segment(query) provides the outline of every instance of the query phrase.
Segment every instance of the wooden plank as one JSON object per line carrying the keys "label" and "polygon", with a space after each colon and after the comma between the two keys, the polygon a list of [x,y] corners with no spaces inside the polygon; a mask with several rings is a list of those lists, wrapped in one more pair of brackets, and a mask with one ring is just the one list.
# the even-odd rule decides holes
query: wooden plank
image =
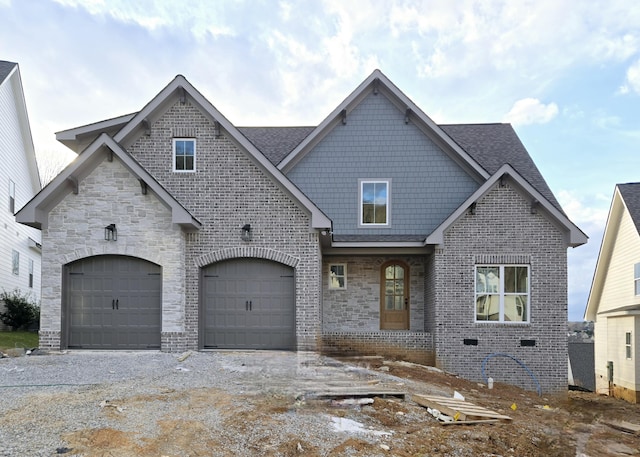
{"label": "wooden plank", "polygon": [[462,421],[460,420],[458,421],[440,422],[442,426],[453,425],[466,425],[485,424],[489,424],[500,423],[500,419],[486,419],[484,420],[466,420]]}
{"label": "wooden plank", "polygon": [[428,396],[416,394],[411,397],[415,402],[423,406],[438,410],[444,414],[454,418],[458,421],[483,420],[484,418],[502,420],[513,420],[510,417],[474,404],[464,401],[446,397],[434,396]]}
{"label": "wooden plank", "polygon": [[624,432],[633,434],[640,435],[640,425],[631,423],[626,421],[603,421],[603,423],[611,427]]}

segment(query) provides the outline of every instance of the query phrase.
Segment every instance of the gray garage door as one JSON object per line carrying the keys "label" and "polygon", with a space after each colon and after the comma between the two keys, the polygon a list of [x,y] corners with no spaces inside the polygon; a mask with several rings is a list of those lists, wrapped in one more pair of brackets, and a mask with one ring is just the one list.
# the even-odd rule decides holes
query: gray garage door
{"label": "gray garage door", "polygon": [[162,288],[161,281],[161,266],[134,257],[105,255],[88,258],[69,264],[65,270],[67,340],[69,348],[104,349],[160,349]]}
{"label": "gray garage door", "polygon": [[294,274],[293,269],[282,264],[260,259],[234,259],[214,264],[206,268],[203,273],[203,326],[202,331],[204,348],[263,349],[295,349],[295,323]]}

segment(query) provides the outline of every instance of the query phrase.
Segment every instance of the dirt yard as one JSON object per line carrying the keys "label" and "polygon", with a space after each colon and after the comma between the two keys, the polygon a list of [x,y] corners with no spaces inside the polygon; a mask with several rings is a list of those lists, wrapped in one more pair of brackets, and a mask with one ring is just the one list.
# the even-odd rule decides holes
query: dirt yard
{"label": "dirt yard", "polygon": [[[254,386],[241,393],[220,387],[163,388],[150,395],[120,395],[98,405],[105,394],[98,388],[77,392],[35,397],[32,404],[6,412],[0,422],[0,428],[27,422],[37,416],[39,410],[60,402],[67,404],[75,402],[92,405],[102,421],[108,420],[108,427],[89,424],[60,432],[61,445],[51,455],[98,457],[221,456],[247,455],[266,456],[519,456],[583,456],[594,457],[640,455],[640,436],[617,429],[606,423],[617,421],[640,425],[640,407],[622,401],[590,393],[571,392],[565,397],[541,397],[534,393],[499,384],[492,389],[416,365],[366,359],[346,361],[350,365],[362,366],[371,370],[362,382],[375,388],[386,374],[394,375],[392,386],[407,393],[406,397],[371,397],[372,403],[351,405],[328,398],[295,395],[275,386],[259,389]],[[454,391],[462,394],[467,401],[512,418],[494,423],[483,423],[442,425],[426,409],[410,399],[420,394],[453,396]],[[143,410],[155,412],[152,416],[134,417]]]}

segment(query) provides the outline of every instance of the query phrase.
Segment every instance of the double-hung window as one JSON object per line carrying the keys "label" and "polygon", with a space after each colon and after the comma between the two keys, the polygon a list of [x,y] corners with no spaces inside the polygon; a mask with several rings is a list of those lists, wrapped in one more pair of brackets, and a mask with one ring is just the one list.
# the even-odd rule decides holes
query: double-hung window
{"label": "double-hung window", "polygon": [[632,359],[632,333],[630,332],[626,332],[625,337],[625,349],[626,359]]}
{"label": "double-hung window", "polygon": [[387,226],[389,223],[389,210],[390,180],[360,180],[360,225],[373,226]]}
{"label": "double-hung window", "polygon": [[640,295],[640,263],[636,263],[634,266],[634,287],[635,295],[638,296]]}
{"label": "double-hung window", "polygon": [[173,153],[174,171],[179,172],[194,172],[196,164],[196,140],[193,138],[173,138]]}
{"label": "double-hung window", "polygon": [[529,302],[530,290],[529,267],[525,265],[476,265],[475,270],[475,304],[476,322],[529,322]]}
{"label": "double-hung window", "polygon": [[346,289],[347,272],[347,268],[345,264],[330,264],[329,287],[331,289]]}

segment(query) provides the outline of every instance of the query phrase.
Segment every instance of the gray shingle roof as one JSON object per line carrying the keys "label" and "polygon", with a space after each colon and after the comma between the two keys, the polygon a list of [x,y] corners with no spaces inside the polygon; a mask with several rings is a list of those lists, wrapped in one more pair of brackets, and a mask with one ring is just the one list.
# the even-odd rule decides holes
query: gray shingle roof
{"label": "gray shingle roof", "polygon": [[259,150],[275,165],[276,165],[313,131],[315,127],[238,127],[238,130]]}
{"label": "gray shingle roof", "polygon": [[[494,174],[503,164],[509,164],[558,209],[563,212],[561,207],[535,164],[510,124],[453,124],[439,126],[448,135],[489,173]],[[278,164],[305,138],[313,131],[314,127],[239,127],[238,130],[248,139],[274,164]]]}
{"label": "gray shingle roof", "polygon": [[0,60],[0,83],[2,83],[17,64],[12,62],[4,61]]}
{"label": "gray shingle roof", "polygon": [[626,206],[639,234],[640,232],[640,183],[628,183],[624,184],[616,184],[619,190]]}
{"label": "gray shingle roof", "polygon": [[563,211],[561,207],[524,146],[510,124],[458,124],[456,125],[444,125],[440,126],[450,137],[479,163],[485,170],[491,174],[495,173],[503,164],[510,164],[514,169],[559,210]]}

